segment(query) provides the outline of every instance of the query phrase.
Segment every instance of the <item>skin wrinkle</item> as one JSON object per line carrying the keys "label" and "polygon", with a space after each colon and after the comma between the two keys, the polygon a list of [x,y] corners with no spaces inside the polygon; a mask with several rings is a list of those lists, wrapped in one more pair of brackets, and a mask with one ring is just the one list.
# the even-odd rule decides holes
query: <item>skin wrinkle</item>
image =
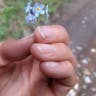
{"label": "skin wrinkle", "polygon": [[[11,68],[7,68],[6,66],[6,71],[3,71],[3,74],[8,74],[8,78],[6,78],[6,80],[4,84],[3,83],[2,88],[0,84],[0,93],[2,93],[2,92],[8,84],[9,83],[11,78],[12,78],[12,74],[14,73],[14,68],[13,67]],[[11,71],[8,70],[12,69],[11,70]],[[9,77],[9,75],[10,75],[10,76]],[[1,76],[0,75],[0,77],[1,77]],[[6,77],[7,77],[7,76],[6,75]]]}
{"label": "skin wrinkle", "polygon": [[[29,96],[31,96],[31,81],[30,82],[31,73],[33,66],[31,63],[33,63],[32,56],[30,56],[22,63],[26,63],[26,60],[28,64],[23,66],[22,71],[22,75],[24,79],[24,82],[26,82],[26,86],[30,86],[28,87],[29,91],[28,94],[30,94]],[[27,78],[25,78],[26,76],[27,74]],[[28,71],[26,69],[27,67]],[[28,61],[29,59],[29,63]],[[26,71],[25,72],[25,70],[26,70]],[[24,73],[25,73],[25,74],[24,75]]]}
{"label": "skin wrinkle", "polygon": [[[8,89],[9,86],[12,85],[12,82],[18,82],[19,78],[22,78],[22,86],[25,86],[24,78],[22,74],[19,73],[22,73],[22,67],[20,67],[21,65],[16,65],[16,67],[15,70],[11,73],[11,76],[10,75],[9,82],[8,83],[6,83],[6,87],[4,86],[5,88],[1,89],[3,90],[2,92],[0,92],[0,94],[3,94],[3,91],[5,91],[6,90],[7,92],[9,92],[9,91],[7,91],[7,90],[10,90]],[[18,91],[21,93],[18,93],[18,94],[22,94],[24,91],[23,90]],[[6,94],[9,94],[9,93],[6,93]],[[0,96],[2,96],[2,95],[0,95]],[[24,96],[23,94],[22,96]],[[11,89],[11,87],[10,88]],[[23,74],[24,74],[24,73]],[[15,85],[15,84],[14,84]],[[25,87],[26,88],[26,87]],[[19,90],[19,89],[18,90]],[[21,91],[22,91],[22,92]],[[19,95],[18,95],[19,96]],[[21,96],[21,95],[20,96]]]}

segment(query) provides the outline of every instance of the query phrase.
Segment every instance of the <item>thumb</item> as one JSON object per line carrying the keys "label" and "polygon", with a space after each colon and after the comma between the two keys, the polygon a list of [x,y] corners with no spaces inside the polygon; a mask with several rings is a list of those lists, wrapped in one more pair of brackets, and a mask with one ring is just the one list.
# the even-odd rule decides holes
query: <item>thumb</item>
{"label": "thumb", "polygon": [[34,36],[32,35],[30,36],[28,36],[22,39],[18,40],[8,40],[0,44],[0,64],[3,65],[1,64],[5,65],[7,65],[3,63],[7,63],[11,61],[16,61],[26,58],[30,53],[30,48],[32,44],[34,41]]}

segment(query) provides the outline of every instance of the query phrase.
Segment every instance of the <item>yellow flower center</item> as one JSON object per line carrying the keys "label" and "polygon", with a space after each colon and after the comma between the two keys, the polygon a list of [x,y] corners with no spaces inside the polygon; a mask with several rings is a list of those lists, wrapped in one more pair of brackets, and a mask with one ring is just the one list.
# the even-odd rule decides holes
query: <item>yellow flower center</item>
{"label": "yellow flower center", "polygon": [[37,7],[36,10],[39,11],[42,9],[39,7]]}

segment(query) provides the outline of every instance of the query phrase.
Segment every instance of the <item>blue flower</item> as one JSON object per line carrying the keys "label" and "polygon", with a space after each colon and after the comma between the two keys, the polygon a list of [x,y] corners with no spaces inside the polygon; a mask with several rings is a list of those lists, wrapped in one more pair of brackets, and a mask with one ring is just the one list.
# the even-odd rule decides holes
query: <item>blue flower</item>
{"label": "blue flower", "polygon": [[31,6],[27,5],[25,8],[25,13],[29,13],[31,9]]}
{"label": "blue flower", "polygon": [[32,9],[32,10],[36,17],[39,17],[39,15],[44,15],[45,13],[45,9],[44,11],[45,5],[39,3],[35,3],[35,4]]}
{"label": "blue flower", "polygon": [[[36,3],[34,5],[32,3],[33,0],[30,0],[25,8],[25,13],[26,13],[25,19],[26,19],[26,23],[31,23],[31,24],[35,24],[37,22],[37,20],[39,18],[40,15],[46,15],[47,19],[48,19],[49,16],[49,14],[48,14],[48,5],[45,6],[44,4],[38,3],[38,2]],[[33,2],[34,3],[34,2]],[[32,5],[33,5],[33,6]]]}
{"label": "blue flower", "polygon": [[34,24],[36,22],[37,18],[37,17],[29,13],[25,18],[27,23],[31,23]]}
{"label": "blue flower", "polygon": [[47,19],[49,16],[49,12],[48,14],[49,8],[49,6],[47,4],[45,10],[46,15]]}
{"label": "blue flower", "polygon": [[25,8],[25,13],[30,13],[30,10],[33,8],[31,6],[32,0],[30,0]]}

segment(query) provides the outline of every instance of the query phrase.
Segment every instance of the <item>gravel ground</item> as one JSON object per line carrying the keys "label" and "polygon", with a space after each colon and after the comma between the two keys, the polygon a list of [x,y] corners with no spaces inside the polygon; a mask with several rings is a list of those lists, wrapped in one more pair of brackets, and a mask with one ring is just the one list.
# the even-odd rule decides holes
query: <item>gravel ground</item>
{"label": "gravel ground", "polygon": [[[63,22],[62,20],[61,24],[65,26],[68,30],[71,38],[71,42],[70,43],[72,50],[76,55],[78,60],[78,66],[77,64],[78,69],[78,73],[80,77],[80,83],[78,84],[74,87],[74,90],[70,90],[72,91],[67,95],[70,96],[96,96],[96,11],[96,0],[77,0],[70,5],[72,6],[68,6],[69,8],[67,11],[66,7],[64,10],[66,9],[66,12],[64,16],[68,18]],[[78,2],[81,1],[82,3]]]}
{"label": "gravel ground", "polygon": [[76,0],[71,3],[65,6],[65,9],[64,7],[63,11],[58,12],[52,19],[54,23],[59,24],[60,24],[66,27],[69,32],[71,39],[70,46],[72,49],[73,53],[75,53],[77,57],[78,61],[77,67],[77,71],[80,77],[80,82],[73,87],[75,88],[71,90],[67,96],[96,96],[96,11],[96,0]]}

